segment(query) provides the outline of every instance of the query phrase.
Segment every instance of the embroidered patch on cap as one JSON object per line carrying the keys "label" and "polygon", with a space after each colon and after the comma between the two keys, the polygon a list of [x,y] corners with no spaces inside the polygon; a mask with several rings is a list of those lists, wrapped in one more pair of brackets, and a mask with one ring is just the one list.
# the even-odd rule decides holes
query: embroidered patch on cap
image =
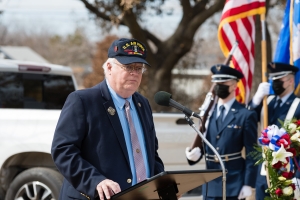
{"label": "embroidered patch on cap", "polygon": [[115,40],[110,47],[108,51],[108,57],[111,58],[115,58],[122,64],[128,64],[136,62],[137,63],[142,63],[146,64],[150,66],[146,60],[147,52],[146,46],[141,42],[135,39],[134,39],[120,38],[122,39]]}

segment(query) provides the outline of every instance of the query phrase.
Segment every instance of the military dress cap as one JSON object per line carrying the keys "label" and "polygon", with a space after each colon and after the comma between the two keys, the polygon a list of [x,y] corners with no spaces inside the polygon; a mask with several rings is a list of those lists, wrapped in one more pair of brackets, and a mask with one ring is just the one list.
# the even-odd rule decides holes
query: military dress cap
{"label": "military dress cap", "polygon": [[147,55],[147,50],[144,44],[139,41],[135,39],[133,39],[121,38],[114,41],[113,42],[110,47],[108,51],[108,58],[114,58],[118,60],[121,64],[142,63],[146,64],[150,66],[148,62],[145,60]]}
{"label": "military dress cap", "polygon": [[270,62],[268,65],[268,69],[270,70],[269,77],[273,80],[279,79],[289,74],[296,74],[299,70],[298,68],[292,65],[284,63],[274,62]]}
{"label": "military dress cap", "polygon": [[213,73],[212,78],[212,82],[225,82],[229,80],[238,80],[244,77],[242,73],[236,69],[229,67],[231,66],[220,64],[219,64],[211,67],[211,72]]}

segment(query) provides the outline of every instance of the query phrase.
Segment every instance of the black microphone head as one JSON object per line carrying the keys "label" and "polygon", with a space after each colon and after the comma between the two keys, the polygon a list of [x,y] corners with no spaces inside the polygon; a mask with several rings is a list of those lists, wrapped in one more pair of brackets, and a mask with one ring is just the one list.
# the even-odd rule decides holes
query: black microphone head
{"label": "black microphone head", "polygon": [[163,91],[160,91],[156,93],[154,97],[155,101],[158,105],[167,106],[169,106],[169,102],[172,96],[171,94]]}

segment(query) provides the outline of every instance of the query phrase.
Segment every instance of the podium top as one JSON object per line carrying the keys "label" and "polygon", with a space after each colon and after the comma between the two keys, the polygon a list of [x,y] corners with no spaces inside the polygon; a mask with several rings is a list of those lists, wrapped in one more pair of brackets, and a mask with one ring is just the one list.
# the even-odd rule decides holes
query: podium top
{"label": "podium top", "polygon": [[133,186],[112,196],[111,199],[116,200],[129,200],[127,199],[134,200],[159,200],[158,191],[166,188],[170,186],[177,185],[178,191],[177,195],[181,195],[185,193],[218,177],[222,176],[222,170],[218,169],[211,169],[209,170],[197,170],[175,171],[168,171],[162,172]]}

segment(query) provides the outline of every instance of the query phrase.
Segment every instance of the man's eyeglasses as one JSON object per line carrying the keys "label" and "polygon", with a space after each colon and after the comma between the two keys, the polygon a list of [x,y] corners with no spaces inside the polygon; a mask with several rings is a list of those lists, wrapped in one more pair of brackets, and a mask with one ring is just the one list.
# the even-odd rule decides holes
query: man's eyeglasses
{"label": "man's eyeglasses", "polygon": [[142,74],[148,69],[145,66],[145,64],[138,64],[136,63],[125,65],[115,62],[114,63],[114,64],[118,65],[123,69],[128,72],[131,73],[134,71],[138,73],[138,74]]}

